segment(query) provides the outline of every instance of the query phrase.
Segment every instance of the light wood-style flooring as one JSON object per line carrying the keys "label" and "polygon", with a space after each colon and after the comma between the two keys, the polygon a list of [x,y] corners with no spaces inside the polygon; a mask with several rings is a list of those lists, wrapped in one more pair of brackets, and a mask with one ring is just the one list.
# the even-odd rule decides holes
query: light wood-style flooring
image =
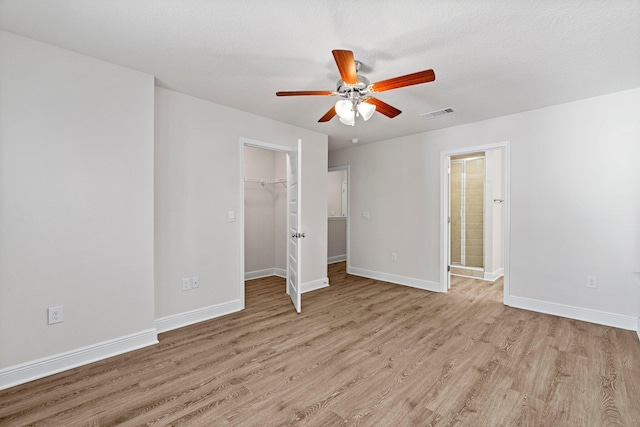
{"label": "light wood-style flooring", "polygon": [[283,278],[266,278],[246,282],[246,311],[161,334],[158,345],[68,371],[0,392],[0,426],[103,426],[174,425],[197,426],[552,426],[640,426],[640,343],[636,333],[512,308],[502,305],[502,281],[491,283],[457,277],[449,294],[439,294],[347,275],[343,263],[329,266],[331,287],[303,295],[303,314],[296,314],[286,293]]}

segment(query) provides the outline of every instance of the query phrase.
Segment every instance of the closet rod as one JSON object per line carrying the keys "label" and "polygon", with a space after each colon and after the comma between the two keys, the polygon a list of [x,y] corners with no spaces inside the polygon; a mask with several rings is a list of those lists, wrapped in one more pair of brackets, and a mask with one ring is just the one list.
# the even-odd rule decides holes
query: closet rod
{"label": "closet rod", "polygon": [[269,184],[275,184],[280,183],[284,185],[286,188],[287,179],[285,178],[272,178],[274,179],[257,178],[246,177],[244,178],[245,182],[256,182],[262,184],[260,185]]}

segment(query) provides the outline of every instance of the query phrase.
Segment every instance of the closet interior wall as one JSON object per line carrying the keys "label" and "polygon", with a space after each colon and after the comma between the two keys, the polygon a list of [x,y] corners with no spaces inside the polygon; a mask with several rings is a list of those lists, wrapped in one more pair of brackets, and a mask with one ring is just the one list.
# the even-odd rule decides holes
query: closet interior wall
{"label": "closet interior wall", "polygon": [[[286,276],[286,198],[287,194],[286,183],[286,153],[246,146],[244,148],[245,186],[245,278],[252,278],[273,275]],[[266,182],[256,182],[257,178]],[[285,182],[273,182],[281,179]]]}

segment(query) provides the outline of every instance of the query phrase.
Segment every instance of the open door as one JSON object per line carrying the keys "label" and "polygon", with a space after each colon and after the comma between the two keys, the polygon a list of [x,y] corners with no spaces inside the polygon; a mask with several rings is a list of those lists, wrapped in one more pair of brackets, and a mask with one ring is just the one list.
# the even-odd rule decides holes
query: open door
{"label": "open door", "polygon": [[447,177],[447,193],[448,197],[447,216],[447,261],[446,284],[447,290],[451,289],[451,222],[452,218],[451,207],[451,157],[447,155],[446,159]]}
{"label": "open door", "polygon": [[287,280],[287,291],[297,312],[301,312],[300,272],[301,260],[301,239],[305,237],[301,230],[301,215],[300,211],[301,189],[301,175],[300,171],[301,161],[301,149],[302,141],[298,140],[297,147],[288,152],[288,200],[287,215],[288,227],[287,264],[288,277]]}

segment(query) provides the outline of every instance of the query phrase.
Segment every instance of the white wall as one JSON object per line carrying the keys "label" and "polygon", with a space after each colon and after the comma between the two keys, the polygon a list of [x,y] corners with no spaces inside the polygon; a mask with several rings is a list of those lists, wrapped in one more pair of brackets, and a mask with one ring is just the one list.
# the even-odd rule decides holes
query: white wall
{"label": "white wall", "polygon": [[[247,181],[244,186],[245,201],[244,206],[245,230],[244,236],[245,248],[245,273],[248,273],[277,268],[286,269],[286,186],[280,183],[262,183]],[[247,146],[244,150],[245,177],[263,179],[286,178],[286,157],[284,153]]]}
{"label": "white wall", "polygon": [[[274,268],[286,271],[287,265],[287,245],[288,241],[287,220],[287,189],[281,184],[277,184],[278,197],[275,198],[274,231],[275,236],[273,248],[274,262]],[[287,175],[287,157],[285,153],[279,152],[274,152],[274,170],[273,175],[277,178],[285,178]]]}
{"label": "white wall", "polygon": [[[327,136],[154,87],[154,77],[8,33],[0,31],[0,254],[0,389],[157,342],[156,328],[177,327],[213,314],[219,315],[241,299],[240,221],[227,222],[228,211],[241,212],[240,136],[293,147],[300,137],[303,141],[303,229],[307,236],[302,246],[305,263],[301,282],[326,281],[326,222]],[[46,325],[46,308],[63,304],[64,322],[54,325]],[[200,276],[200,289],[181,292],[181,278]],[[226,309],[214,313],[206,309],[221,303]]]}
{"label": "white wall", "polygon": [[[150,76],[9,33],[0,32],[0,387],[36,374],[28,370],[13,371],[13,367],[125,337],[143,337],[135,345],[155,343],[153,268],[153,146],[154,78]],[[47,306],[64,306],[64,322],[47,326]],[[78,361],[68,354],[54,366],[41,363],[40,368],[58,370]]]}
{"label": "white wall", "polygon": [[[330,153],[330,166],[350,165],[350,265],[355,268],[425,280],[438,280],[439,241],[439,189],[438,185],[439,169],[438,159],[439,151],[434,152],[435,158],[427,160],[427,145],[422,143],[405,143],[400,140],[395,140],[363,145]],[[427,175],[435,174],[433,186],[427,186],[428,180]],[[397,253],[397,261],[391,261],[391,252]],[[365,211],[369,213],[369,219],[362,218]]]}
{"label": "white wall", "polygon": [[[217,306],[237,309],[242,300],[242,286],[241,221],[227,222],[228,211],[239,213],[244,202],[240,197],[242,181],[240,158],[240,137],[274,144],[294,146],[299,138],[303,140],[302,177],[302,229],[307,237],[302,241],[303,263],[302,283],[327,279],[327,227],[326,223],[327,153],[327,136],[247,113],[161,88],[156,88],[156,104],[155,125],[156,147],[155,214],[156,316],[163,321],[181,317],[186,313],[211,310],[215,315]],[[181,278],[199,276],[201,288],[185,292],[181,290]]]}
{"label": "white wall", "polygon": [[[440,151],[510,141],[511,181],[511,231],[510,298],[571,306],[633,318],[640,313],[638,287],[634,284],[633,271],[640,271],[640,228],[638,215],[640,204],[640,171],[638,167],[640,131],[640,89],[627,91],[465,125],[355,147],[330,153],[330,165],[351,164],[351,265],[365,270],[404,276],[430,282],[439,282],[440,256]],[[586,275],[597,276],[598,289],[586,288]],[[398,260],[392,263],[389,253],[398,252]],[[364,210],[370,211],[370,220],[361,218]]]}
{"label": "white wall", "polygon": [[342,187],[346,180],[347,170],[339,170],[337,171],[330,171],[328,174],[328,186],[327,191],[328,195],[327,212],[327,216],[342,216]]}
{"label": "white wall", "polygon": [[347,221],[346,217],[341,217],[337,218],[330,218],[328,221],[328,255],[329,261],[338,257],[346,259],[346,247]]}
{"label": "white wall", "polygon": [[301,280],[303,292],[306,284],[322,282],[328,283],[327,274],[327,222],[326,211],[327,201],[328,137],[314,132],[306,131],[310,134],[306,139],[303,135],[302,176],[301,186],[302,192],[301,214],[302,230],[306,236],[301,242],[302,258],[302,275]]}

